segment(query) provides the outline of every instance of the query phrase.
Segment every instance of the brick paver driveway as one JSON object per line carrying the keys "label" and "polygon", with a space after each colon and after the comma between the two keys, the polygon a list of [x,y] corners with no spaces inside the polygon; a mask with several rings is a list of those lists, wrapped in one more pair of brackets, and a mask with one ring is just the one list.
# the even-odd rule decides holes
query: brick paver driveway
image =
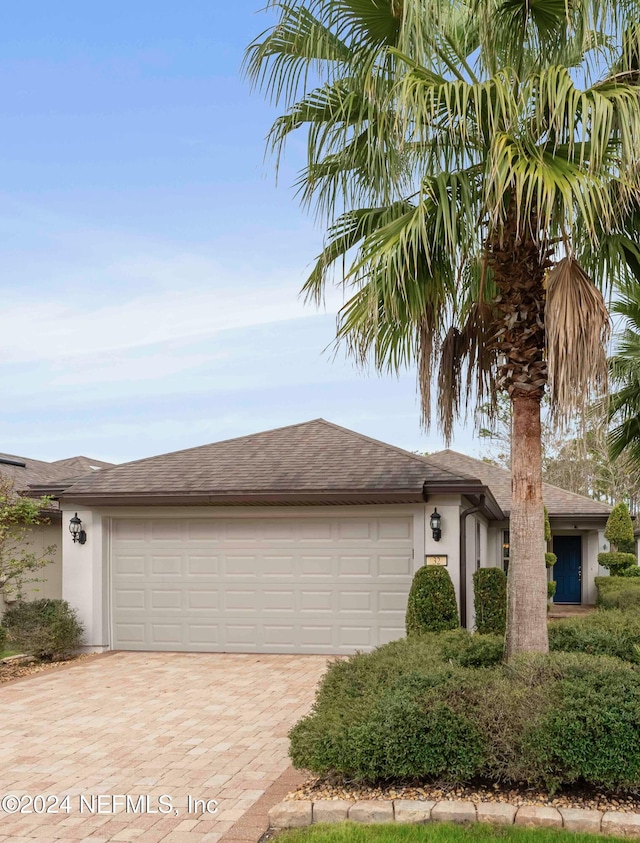
{"label": "brick paver driveway", "polygon": [[[288,767],[288,729],[312,704],[315,687],[328,662],[320,656],[116,653],[0,688],[0,797],[12,793],[22,797],[23,809],[56,809],[54,798],[70,797],[57,807],[60,813],[8,814],[15,807],[10,799],[0,806],[0,841],[38,840],[145,841],[215,843]],[[187,799],[218,801],[217,813],[210,815],[192,801],[190,814]],[[31,799],[40,795],[53,797],[46,802]]]}

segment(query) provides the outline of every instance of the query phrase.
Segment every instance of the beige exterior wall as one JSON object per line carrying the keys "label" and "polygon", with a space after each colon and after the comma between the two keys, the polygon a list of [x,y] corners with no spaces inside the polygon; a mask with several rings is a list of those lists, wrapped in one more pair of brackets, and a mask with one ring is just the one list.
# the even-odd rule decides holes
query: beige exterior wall
{"label": "beige exterior wall", "polygon": [[[56,550],[52,561],[45,567],[33,574],[40,580],[27,585],[24,590],[25,596],[29,599],[50,598],[59,600],[62,596],[62,539],[60,522],[47,525],[42,525],[33,529],[28,543],[25,547],[25,551],[43,554],[48,546],[55,546]],[[0,612],[12,604],[11,600],[5,600],[4,595],[0,591]]]}

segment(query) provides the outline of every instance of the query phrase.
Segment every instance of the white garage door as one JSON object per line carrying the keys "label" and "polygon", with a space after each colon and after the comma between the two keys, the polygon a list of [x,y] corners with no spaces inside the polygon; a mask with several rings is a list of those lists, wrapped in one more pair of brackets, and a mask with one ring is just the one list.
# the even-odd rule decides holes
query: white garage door
{"label": "white garage door", "polygon": [[371,648],[404,635],[404,616],[412,575],[413,524],[411,515],[388,517],[249,518],[123,520],[112,522],[112,645],[115,649],[241,652],[342,653]]}

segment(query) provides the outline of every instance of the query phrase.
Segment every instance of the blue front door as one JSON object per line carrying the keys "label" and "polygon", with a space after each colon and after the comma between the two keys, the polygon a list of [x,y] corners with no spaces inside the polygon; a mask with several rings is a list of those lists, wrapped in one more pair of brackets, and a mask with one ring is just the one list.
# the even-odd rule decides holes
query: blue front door
{"label": "blue front door", "polygon": [[557,561],[552,570],[552,576],[557,584],[554,602],[565,604],[581,604],[581,575],[582,561],[581,557],[582,541],[580,536],[555,536],[553,540],[553,551],[557,557]]}

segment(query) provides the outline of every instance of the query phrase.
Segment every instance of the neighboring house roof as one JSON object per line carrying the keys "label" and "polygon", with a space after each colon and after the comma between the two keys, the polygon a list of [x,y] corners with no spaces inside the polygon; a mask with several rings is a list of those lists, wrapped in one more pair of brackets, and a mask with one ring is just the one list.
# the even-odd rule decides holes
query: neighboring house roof
{"label": "neighboring house roof", "polygon": [[65,472],[67,477],[79,477],[104,468],[113,467],[114,464],[98,460],[83,456],[77,456],[69,458],[55,461],[50,465],[62,468]]}
{"label": "neighboring house roof", "polygon": [[[511,499],[511,475],[509,471],[487,462],[448,449],[428,456],[425,460],[435,467],[445,467],[454,472],[469,472],[480,478],[491,490],[500,507],[507,515],[510,511]],[[543,500],[551,516],[575,516],[582,515],[607,516],[612,511],[610,506],[581,495],[567,491],[551,484],[543,483]]]}
{"label": "neighboring house roof", "polygon": [[430,490],[484,493],[481,480],[448,467],[429,463],[422,457],[333,424],[322,419],[312,421],[123,464],[81,479],[63,492],[64,500],[89,503],[274,503],[313,503],[422,501],[425,484]]}
{"label": "neighboring house roof", "polygon": [[101,468],[114,465],[106,462],[91,460],[85,457],[76,457],[51,463],[20,456],[0,453],[0,477],[9,479],[17,492],[25,492],[30,486],[48,484],[58,482],[71,477],[76,479],[88,473],[92,470],[90,466]]}

